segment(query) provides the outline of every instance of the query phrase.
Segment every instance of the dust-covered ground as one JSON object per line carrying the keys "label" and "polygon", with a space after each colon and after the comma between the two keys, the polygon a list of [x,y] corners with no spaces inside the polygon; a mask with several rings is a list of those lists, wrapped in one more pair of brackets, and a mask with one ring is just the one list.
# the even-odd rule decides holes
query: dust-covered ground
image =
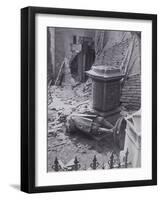
{"label": "dust-covered ground", "polygon": [[[67,86],[61,87],[63,86],[52,86],[50,89],[51,93],[50,98],[50,103],[48,106],[48,162],[48,172],[53,171],[52,166],[56,157],[65,165],[66,165],[76,156],[81,165],[80,170],[85,170],[89,169],[95,155],[99,164],[98,169],[103,167],[107,164],[112,151],[117,151],[113,144],[105,139],[102,141],[96,141],[90,137],[80,132],[76,132],[73,134],[67,132],[66,127],[66,120],[69,115],[74,112],[79,113],[88,113],[88,111],[92,112],[92,110],[90,109],[92,101],[92,93],[91,88],[92,88],[90,79],[83,83],[79,84],[75,87]],[[110,117],[109,121],[114,124],[118,117]]]}

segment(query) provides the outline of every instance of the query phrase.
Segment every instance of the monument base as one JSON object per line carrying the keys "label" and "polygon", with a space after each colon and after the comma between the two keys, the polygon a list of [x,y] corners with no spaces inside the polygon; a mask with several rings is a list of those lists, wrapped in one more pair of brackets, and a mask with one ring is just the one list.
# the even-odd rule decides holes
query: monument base
{"label": "monument base", "polygon": [[99,111],[95,109],[93,109],[95,113],[103,117],[107,117],[118,114],[121,112],[121,108],[119,107],[110,111],[104,112]]}

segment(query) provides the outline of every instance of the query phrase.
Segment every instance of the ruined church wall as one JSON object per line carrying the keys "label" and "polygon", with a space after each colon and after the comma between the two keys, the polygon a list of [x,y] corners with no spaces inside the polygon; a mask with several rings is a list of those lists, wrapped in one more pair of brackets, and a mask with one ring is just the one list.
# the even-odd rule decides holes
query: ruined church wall
{"label": "ruined church wall", "polygon": [[73,36],[76,36],[77,40],[80,37],[90,37],[94,38],[95,34],[96,33],[92,30],[82,29],[62,28],[58,28],[50,27],[48,38],[50,44],[48,48],[51,49],[47,52],[50,54],[48,58],[49,59],[48,64],[48,68],[52,68],[50,71],[52,70],[52,77],[51,77],[54,81],[56,78],[62,63],[65,57],[68,58],[70,58],[72,52],[71,51],[71,45],[73,42]]}
{"label": "ruined church wall", "polygon": [[128,48],[131,37],[131,33],[130,32],[118,31],[105,31],[102,37],[103,37],[103,44],[100,50],[98,51],[101,52],[97,55],[96,56],[95,65],[108,65],[112,66],[117,67],[119,68],[123,60],[126,53],[127,48]]}

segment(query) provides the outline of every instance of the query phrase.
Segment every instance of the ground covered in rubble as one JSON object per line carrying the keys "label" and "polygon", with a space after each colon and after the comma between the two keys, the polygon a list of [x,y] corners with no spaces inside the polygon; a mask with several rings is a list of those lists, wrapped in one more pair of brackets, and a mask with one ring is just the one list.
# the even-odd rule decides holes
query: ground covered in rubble
{"label": "ground covered in rubble", "polygon": [[[79,84],[73,87],[69,86],[52,86],[50,89],[50,94],[48,109],[48,172],[53,171],[52,166],[56,157],[65,165],[67,166],[69,162],[71,162],[76,156],[79,161],[81,166],[80,170],[84,170],[89,169],[95,155],[97,156],[97,160],[100,164],[98,168],[102,168],[106,165],[108,161],[112,151],[117,151],[113,145],[104,139],[103,141],[96,141],[80,132],[76,132],[73,134],[67,132],[66,127],[66,120],[69,115],[74,112],[79,113],[86,113],[90,110],[92,101],[91,81],[90,79],[83,83]],[[111,122],[116,120],[111,118]]]}

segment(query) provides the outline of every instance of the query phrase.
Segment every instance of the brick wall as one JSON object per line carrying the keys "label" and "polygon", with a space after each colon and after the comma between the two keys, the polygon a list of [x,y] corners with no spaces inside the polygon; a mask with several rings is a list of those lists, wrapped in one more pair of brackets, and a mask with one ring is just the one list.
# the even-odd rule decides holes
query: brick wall
{"label": "brick wall", "polygon": [[139,74],[135,74],[137,75],[132,75],[127,78],[122,89],[120,102],[121,102],[122,105],[129,110],[139,110],[141,106],[141,75]]}

